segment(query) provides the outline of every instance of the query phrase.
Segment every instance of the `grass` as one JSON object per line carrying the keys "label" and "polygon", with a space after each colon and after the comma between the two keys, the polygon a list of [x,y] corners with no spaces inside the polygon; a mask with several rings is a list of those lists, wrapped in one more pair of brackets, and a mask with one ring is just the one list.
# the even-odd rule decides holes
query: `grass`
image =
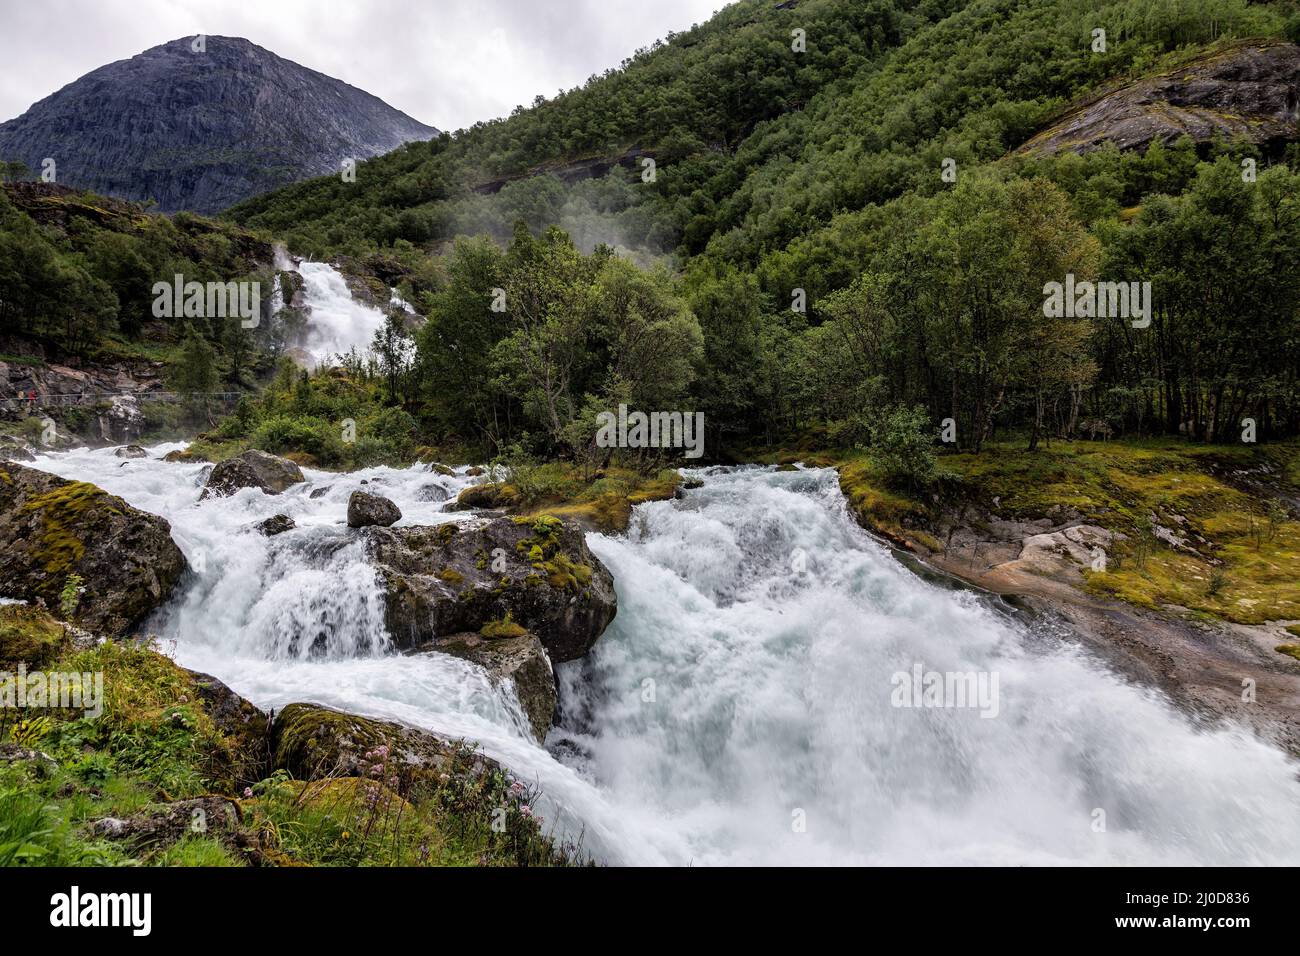
{"label": "grass", "polygon": [[[205,706],[196,678],[148,644],[101,643],[89,648],[73,646],[59,623],[37,608],[15,605],[0,608],[0,641],[7,659],[58,671],[103,674],[103,713],[97,718],[58,708],[0,712],[0,743],[17,742],[52,757],[0,762],[0,866],[242,866],[254,861],[274,865],[566,865],[578,860],[578,848],[551,841],[530,811],[536,792],[511,781],[501,769],[469,772],[480,760],[467,745],[447,745],[454,755],[440,774],[428,771],[411,787],[411,768],[376,759],[372,776],[295,780],[283,769],[271,771],[272,756],[262,730],[241,731],[218,725]],[[213,795],[235,800],[241,810],[240,840],[228,831],[188,832],[140,845],[96,836],[91,824],[108,816],[123,820],[163,813],[171,801]],[[332,715],[374,735],[375,746],[385,743],[386,724],[357,717]]]}
{"label": "grass", "polygon": [[[1105,572],[1084,571],[1088,590],[1152,609],[1175,605],[1209,617],[1249,624],[1300,617],[1300,525],[1267,495],[1248,489],[1233,472],[1250,472],[1250,478],[1292,495],[1300,486],[1300,443],[1290,442],[1264,446],[1194,445],[1175,439],[1055,442],[1030,454],[1021,443],[992,443],[980,454],[951,454],[940,457],[942,477],[935,499],[888,487],[869,455],[859,452],[829,454],[839,467],[842,489],[861,523],[894,541],[919,543],[937,552],[941,510],[951,514],[966,500],[990,509],[995,498],[999,518],[1028,521],[1046,517],[1061,521],[1072,510],[1080,521],[1125,534],[1129,540],[1117,547]],[[1156,525],[1185,538],[1188,548],[1177,548],[1153,536]],[[774,462],[790,454],[772,453]]]}

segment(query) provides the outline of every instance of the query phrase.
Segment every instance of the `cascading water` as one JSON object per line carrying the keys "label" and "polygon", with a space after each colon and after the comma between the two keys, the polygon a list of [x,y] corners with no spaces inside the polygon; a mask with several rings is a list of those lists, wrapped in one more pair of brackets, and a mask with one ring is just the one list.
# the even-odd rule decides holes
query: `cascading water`
{"label": "cascading water", "polygon": [[[108,449],[43,456],[34,466],[98,484],[141,509],[164,515],[195,569],[192,580],[151,625],[182,664],[214,674],[264,708],[307,699],[465,737],[544,790],[546,820],[606,862],[652,864],[799,863],[819,864],[1292,863],[1300,861],[1297,768],[1282,752],[1237,728],[1196,726],[1157,694],[1124,683],[1075,646],[1007,618],[975,595],[945,591],[910,574],[852,522],[831,471],[714,470],[683,500],[641,505],[626,537],[590,536],[591,547],[615,574],[620,612],[587,660],[560,666],[563,721],[542,749],[532,741],[510,687],[495,687],[474,667],[448,655],[393,655],[384,631],[375,576],[344,523],[347,496],[362,482],[397,502],[409,524],[451,521],[440,500],[470,482],[417,467],[337,475],[307,470],[309,482],[273,498],[252,490],[200,502],[202,466],[115,458]],[[891,676],[920,663],[927,670],[998,674],[997,716],[976,709],[894,707]],[[277,511],[291,515],[299,527],[267,540],[251,526]]]}
{"label": "cascading water", "polygon": [[330,264],[304,261],[297,268],[303,279],[304,302],[311,312],[304,347],[317,366],[332,364],[338,355],[344,355],[354,348],[363,354],[373,341],[374,333],[384,325],[385,317],[382,311],[354,300],[341,273]]}

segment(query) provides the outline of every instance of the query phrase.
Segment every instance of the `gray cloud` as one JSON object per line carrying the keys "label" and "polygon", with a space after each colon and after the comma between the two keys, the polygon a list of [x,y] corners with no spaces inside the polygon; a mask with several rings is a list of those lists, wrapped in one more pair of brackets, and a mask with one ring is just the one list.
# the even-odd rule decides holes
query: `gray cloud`
{"label": "gray cloud", "polygon": [[550,96],[618,63],[637,48],[709,18],[726,0],[372,0],[259,0],[45,0],[39,3],[6,2],[0,52],[5,81],[0,86],[0,121],[22,114],[30,105],[100,65],[129,57],[168,40],[198,34],[242,36],[277,54],[361,88],[422,121],[450,131],[505,114],[539,94]]}

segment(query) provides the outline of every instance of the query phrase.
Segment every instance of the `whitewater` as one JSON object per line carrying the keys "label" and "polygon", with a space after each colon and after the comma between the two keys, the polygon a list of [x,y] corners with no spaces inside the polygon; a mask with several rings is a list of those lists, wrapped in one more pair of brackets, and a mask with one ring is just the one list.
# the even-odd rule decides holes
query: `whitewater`
{"label": "whitewater", "polygon": [[[443,508],[473,478],[414,468],[375,468],[342,475],[305,468],[307,482],[275,497],[248,488],[228,498],[199,499],[208,465],[162,462],[171,444],[154,447],[150,458],[122,461],[109,448],[48,454],[35,467],[99,485],[139,508],[166,517],[193,570],[178,594],[147,626],[182,665],[213,674],[264,709],[302,700],[402,721],[475,743],[546,794],[539,810],[556,832],[576,836],[597,860],[623,864],[1279,864],[1300,862],[1297,768],[1281,751],[1237,727],[1199,725],[1153,691],[1127,683],[1059,633],[1012,616],[981,595],[948,590],[914,576],[851,520],[832,470],[706,469],[689,473],[705,482],[682,499],[640,505],[626,536],[589,535],[589,545],[615,576],[619,613],[587,659],[559,666],[562,717],[542,748],[533,741],[509,685],[495,687],[478,668],[451,656],[395,654],[384,628],[380,584],[345,522],[347,497],[359,487],[395,500],[407,525],[465,519]],[[920,663],[929,671],[997,673],[1000,709],[991,720],[972,708],[896,708],[891,677]],[[293,516],[297,529],[266,539],[252,526],[276,512]]]}
{"label": "whitewater", "polygon": [[[275,497],[247,488],[228,498],[200,498],[210,465],[162,461],[178,443],[153,446],[149,458],[121,460],[109,448],[44,454],[33,467],[95,484],[168,522],[192,569],[175,595],[145,627],[180,664],[216,676],[263,709],[308,701],[411,724],[474,743],[544,793],[537,809],[546,825],[604,863],[638,865],[815,864],[1096,864],[1300,864],[1300,766],[1240,726],[1196,722],[1157,692],[1125,681],[1057,628],[1013,614],[985,595],[948,589],[915,576],[854,522],[830,469],[712,468],[687,472],[704,483],[678,499],[639,505],[624,536],[588,535],[589,546],[614,575],[619,613],[586,659],[557,666],[560,714],[543,747],[536,743],[509,684],[496,685],[476,666],[445,654],[397,654],[385,629],[380,583],[344,516],[352,490],[383,494],[400,506],[403,524],[430,525],[467,518],[445,505],[477,478],[417,466],[334,473],[304,468],[307,481]],[[319,364],[368,341],[384,316],[351,298],[342,276],[329,264],[301,263],[310,318],[308,350]],[[996,676],[997,708],[896,706],[894,675],[927,672]],[[294,518],[295,529],[267,539],[253,526],[280,512]]]}

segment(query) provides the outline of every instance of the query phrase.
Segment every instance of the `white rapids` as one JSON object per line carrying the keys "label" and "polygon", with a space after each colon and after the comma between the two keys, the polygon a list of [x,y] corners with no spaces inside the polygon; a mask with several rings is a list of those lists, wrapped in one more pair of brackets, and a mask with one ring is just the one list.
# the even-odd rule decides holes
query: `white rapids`
{"label": "white rapids", "polygon": [[[249,489],[225,499],[199,501],[204,465],[162,463],[163,445],[148,459],[121,461],[109,449],[42,456],[34,466],[95,484],[165,518],[196,571],[149,628],[180,663],[215,675],[264,708],[304,699],[468,738],[545,792],[540,815],[600,861],[618,864],[1296,864],[1300,859],[1300,795],[1295,762],[1240,727],[1197,725],[1157,693],[1127,684],[1063,637],[1027,626],[970,593],[949,591],[915,577],[852,521],[831,471],[748,468],[695,471],[706,483],[679,500],[639,505],[627,536],[589,536],[592,549],[615,575],[619,615],[586,660],[560,666],[561,720],[543,749],[530,739],[511,689],[492,686],[476,668],[450,656],[399,656],[390,649],[374,574],[344,523],[347,496],[361,484],[396,501],[409,524],[454,520],[434,498],[454,494],[471,479],[439,476],[422,466],[338,474],[307,470],[308,482],[273,498]],[[919,664],[927,671],[995,673],[1000,683],[996,717],[971,708],[893,707],[891,676]],[[294,517],[298,528],[267,540],[252,524],[279,511]]]}

